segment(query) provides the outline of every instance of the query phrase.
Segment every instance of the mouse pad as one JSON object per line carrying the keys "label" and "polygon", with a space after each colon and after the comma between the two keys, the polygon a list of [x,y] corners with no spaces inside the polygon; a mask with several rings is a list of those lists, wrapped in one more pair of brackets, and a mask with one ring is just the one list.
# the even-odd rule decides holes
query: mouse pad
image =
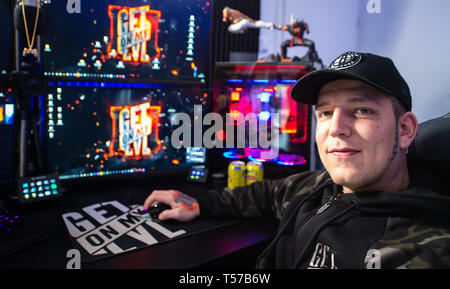
{"label": "mouse pad", "polygon": [[81,252],[81,262],[92,262],[129,252],[185,237],[216,228],[236,223],[237,219],[214,220],[200,219],[196,219],[190,222],[181,222],[170,220],[162,222],[158,220],[146,220],[142,218],[138,212],[143,209],[141,205],[127,206],[116,200],[92,204],[77,210],[73,210],[63,213],[62,217],[67,229],[72,245]]}

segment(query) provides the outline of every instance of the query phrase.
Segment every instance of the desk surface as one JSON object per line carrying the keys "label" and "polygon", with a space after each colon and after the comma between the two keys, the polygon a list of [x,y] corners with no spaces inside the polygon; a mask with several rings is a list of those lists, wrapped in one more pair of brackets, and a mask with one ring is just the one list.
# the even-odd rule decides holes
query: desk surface
{"label": "desk surface", "polygon": [[[253,268],[257,255],[268,243],[274,235],[278,222],[272,219],[244,219],[237,223],[167,242],[91,263],[82,263],[81,268],[115,268],[120,269],[143,268],[176,268],[180,269],[191,268],[207,268],[211,266],[227,266]],[[65,192],[63,198],[56,202],[18,209],[26,224],[36,229],[45,235],[45,239],[12,255],[0,259],[0,268],[65,268],[69,258],[65,255],[72,248],[66,228],[61,216],[62,208],[80,208],[84,205],[104,201],[117,200],[125,204],[141,204],[153,189],[178,189],[194,196],[200,194],[207,193],[207,189],[224,184],[191,184],[173,177],[160,177],[155,181],[138,181],[131,183],[127,181],[117,181],[94,185],[73,187]],[[223,263],[219,260],[228,260]],[[244,263],[242,258],[247,258]]]}

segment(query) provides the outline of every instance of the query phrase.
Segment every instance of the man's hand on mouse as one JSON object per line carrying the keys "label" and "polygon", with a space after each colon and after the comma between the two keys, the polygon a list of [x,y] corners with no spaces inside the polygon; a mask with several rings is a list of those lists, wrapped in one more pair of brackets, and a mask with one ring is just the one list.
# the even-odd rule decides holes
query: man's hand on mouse
{"label": "man's hand on mouse", "polygon": [[200,212],[198,201],[194,198],[182,193],[182,192],[175,190],[154,190],[146,199],[143,206],[146,210],[152,206],[156,203],[164,203],[172,207],[170,210],[165,210],[159,214],[159,220],[163,221],[169,219],[174,219],[180,221],[190,221],[199,216]]}

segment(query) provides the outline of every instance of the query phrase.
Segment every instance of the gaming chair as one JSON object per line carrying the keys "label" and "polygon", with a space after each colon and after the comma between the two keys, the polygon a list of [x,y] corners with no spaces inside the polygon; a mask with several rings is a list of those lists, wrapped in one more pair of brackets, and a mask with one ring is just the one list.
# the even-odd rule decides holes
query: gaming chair
{"label": "gaming chair", "polygon": [[445,194],[450,194],[450,112],[444,116],[421,123],[418,127],[417,135],[415,139],[408,149],[408,165],[412,186],[421,187],[432,189]]}

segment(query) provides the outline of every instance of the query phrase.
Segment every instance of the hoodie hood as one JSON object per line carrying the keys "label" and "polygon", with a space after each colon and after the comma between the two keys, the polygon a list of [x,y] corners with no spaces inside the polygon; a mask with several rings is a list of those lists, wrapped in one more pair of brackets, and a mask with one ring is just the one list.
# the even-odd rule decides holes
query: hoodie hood
{"label": "hoodie hood", "polygon": [[395,216],[403,217],[412,216],[420,216],[441,218],[450,222],[450,196],[439,193],[429,189],[412,187],[405,190],[397,191],[385,191],[361,193],[347,194],[342,196],[343,200],[347,199],[356,205],[356,210],[364,214],[374,215]]}

